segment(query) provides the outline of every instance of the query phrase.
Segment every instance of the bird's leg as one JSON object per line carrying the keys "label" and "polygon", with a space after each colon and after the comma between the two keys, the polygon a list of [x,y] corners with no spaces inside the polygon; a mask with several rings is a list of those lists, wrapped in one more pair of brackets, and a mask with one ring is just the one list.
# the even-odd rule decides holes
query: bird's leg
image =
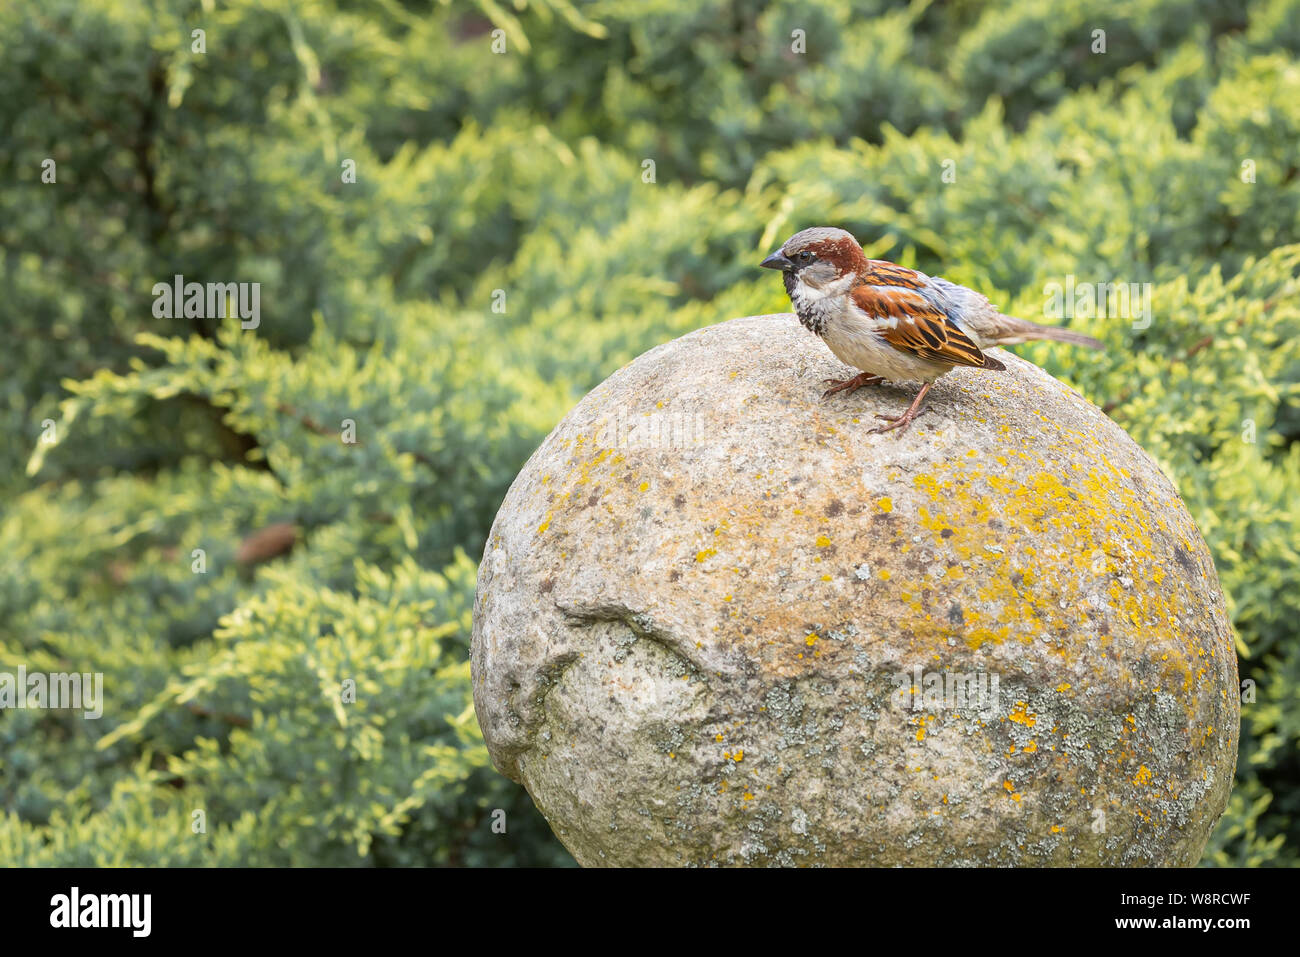
{"label": "bird's leg", "polygon": [[931,387],[932,383],[926,383],[919,391],[912,403],[904,414],[896,418],[891,418],[882,414],[877,414],[877,418],[886,420],[889,424],[869,430],[869,433],[882,433],[895,429],[905,430],[916,417],[921,403]]}
{"label": "bird's leg", "polygon": [[864,371],[855,376],[844,380],[828,378],[823,381],[833,386],[822,394],[824,399],[834,394],[843,391],[850,393],[863,386],[873,385],[883,381],[882,377],[869,375]]}

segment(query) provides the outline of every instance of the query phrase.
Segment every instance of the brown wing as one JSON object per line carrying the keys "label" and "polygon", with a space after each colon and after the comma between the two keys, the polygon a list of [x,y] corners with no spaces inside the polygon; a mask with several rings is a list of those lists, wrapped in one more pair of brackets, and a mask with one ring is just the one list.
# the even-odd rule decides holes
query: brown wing
{"label": "brown wing", "polygon": [[963,365],[1001,371],[1005,368],[998,360],[988,356],[936,305],[914,290],[924,283],[923,277],[913,271],[894,264],[871,261],[871,268],[851,293],[854,303],[865,312],[878,319],[895,319],[893,325],[880,331],[884,339],[897,348],[925,359],[952,365]]}

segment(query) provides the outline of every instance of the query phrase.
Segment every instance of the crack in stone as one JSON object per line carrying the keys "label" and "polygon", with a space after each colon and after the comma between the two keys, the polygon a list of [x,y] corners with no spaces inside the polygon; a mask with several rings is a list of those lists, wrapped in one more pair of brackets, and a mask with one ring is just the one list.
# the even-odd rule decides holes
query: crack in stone
{"label": "crack in stone", "polygon": [[651,616],[643,612],[637,612],[620,602],[611,601],[594,604],[562,602],[556,599],[555,606],[569,621],[579,625],[587,625],[599,623],[616,623],[624,625],[639,639],[644,639],[658,644],[685,664],[694,676],[706,680],[707,667],[692,655],[683,650],[682,643],[672,633],[655,622]]}

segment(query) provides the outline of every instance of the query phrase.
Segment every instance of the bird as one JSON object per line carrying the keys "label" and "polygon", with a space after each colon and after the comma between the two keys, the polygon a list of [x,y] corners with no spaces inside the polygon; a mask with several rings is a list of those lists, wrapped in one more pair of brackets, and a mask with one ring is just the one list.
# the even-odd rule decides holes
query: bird
{"label": "bird", "polygon": [[785,289],[801,323],[820,338],[837,358],[862,372],[848,379],[826,379],[832,386],[822,398],[887,381],[924,383],[907,410],[899,416],[876,415],[887,423],[869,430],[870,434],[906,429],[920,412],[922,402],[936,380],[957,366],[1004,372],[1006,367],[985,349],[1037,340],[1052,340],[1101,350],[1102,344],[1093,338],[1062,327],[1046,326],[1002,314],[985,296],[962,285],[887,261],[869,259],[853,235],[841,228],[821,226],[798,231],[759,264],[763,267],[782,270]]}

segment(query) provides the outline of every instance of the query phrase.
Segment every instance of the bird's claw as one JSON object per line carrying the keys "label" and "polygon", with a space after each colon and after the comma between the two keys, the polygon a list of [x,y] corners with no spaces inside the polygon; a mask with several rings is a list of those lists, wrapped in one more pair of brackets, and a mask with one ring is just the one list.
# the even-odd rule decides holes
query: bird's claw
{"label": "bird's claw", "polygon": [[897,417],[893,417],[883,414],[876,414],[876,418],[885,420],[888,424],[867,430],[867,434],[882,434],[892,430],[905,431],[915,419],[931,410],[927,407],[919,410],[910,410]]}
{"label": "bird's claw", "polygon": [[847,379],[826,378],[823,381],[833,386],[822,394],[823,399],[842,391],[850,394],[858,388],[868,385],[873,385],[883,381],[882,377],[869,375],[864,372]]}

